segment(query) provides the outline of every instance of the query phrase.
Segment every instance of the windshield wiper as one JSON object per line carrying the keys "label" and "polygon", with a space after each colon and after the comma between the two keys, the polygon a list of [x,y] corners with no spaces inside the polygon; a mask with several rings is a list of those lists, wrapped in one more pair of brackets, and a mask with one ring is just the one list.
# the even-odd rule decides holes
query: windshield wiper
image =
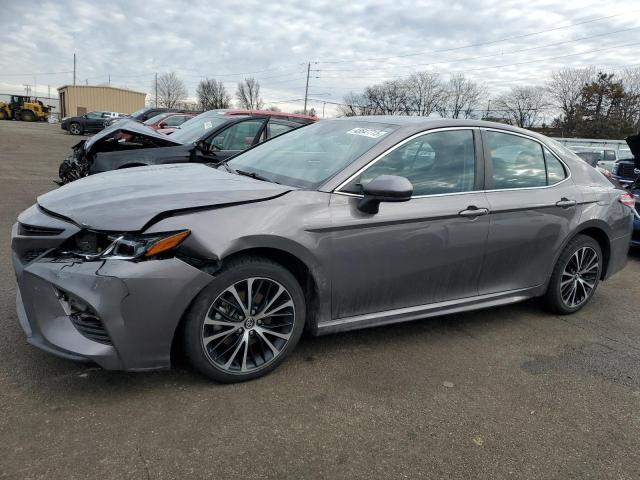
{"label": "windshield wiper", "polygon": [[279,183],[277,182],[254,172],[248,172],[240,170],[235,170],[235,174],[236,173],[240,175],[247,176],[255,179],[272,183]]}
{"label": "windshield wiper", "polygon": [[228,165],[227,161],[225,160],[221,160],[215,164],[216,166],[217,167],[221,165],[226,169],[229,173],[238,174],[238,172]]}

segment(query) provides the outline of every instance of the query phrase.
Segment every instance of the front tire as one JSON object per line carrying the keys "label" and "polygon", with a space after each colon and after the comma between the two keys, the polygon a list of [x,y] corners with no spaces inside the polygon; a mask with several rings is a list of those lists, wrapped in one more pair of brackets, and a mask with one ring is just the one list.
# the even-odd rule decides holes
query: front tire
{"label": "front tire", "polygon": [[20,117],[21,120],[27,122],[32,122],[36,120],[36,116],[33,112],[28,110],[25,110],[21,112]]}
{"label": "front tire", "polygon": [[82,128],[79,123],[76,122],[72,122],[74,123],[69,124],[68,130],[70,134],[75,135],[80,135],[82,132]]}
{"label": "front tire", "polygon": [[562,315],[574,313],[586,305],[592,297],[598,285],[603,266],[603,256],[599,243],[591,237],[584,235],[578,235],[569,242],[558,259],[553,271],[546,295],[546,301],[549,308],[552,312]]}
{"label": "front tire", "polygon": [[265,375],[279,366],[296,346],[304,328],[306,307],[303,291],[294,276],[279,264],[261,257],[247,257],[230,263],[217,273],[215,279],[197,296],[185,317],[183,341],[186,356],[195,369],[217,382],[230,383],[249,380]]}

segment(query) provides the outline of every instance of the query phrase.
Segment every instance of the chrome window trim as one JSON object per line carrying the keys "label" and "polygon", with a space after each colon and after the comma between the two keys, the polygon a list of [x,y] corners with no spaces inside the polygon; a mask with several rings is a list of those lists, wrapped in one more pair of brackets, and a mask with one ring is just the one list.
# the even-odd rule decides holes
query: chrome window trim
{"label": "chrome window trim", "polygon": [[[331,192],[336,194],[360,198],[364,195],[346,192],[342,192],[339,190],[349,183],[364,171],[372,166],[385,156],[418,137],[433,133],[448,131],[466,130],[479,132],[480,127],[464,126],[458,127],[444,127],[433,129],[425,130],[414,134],[386,150],[372,160],[349,177]],[[420,198],[438,196],[466,194],[476,192],[482,192],[482,190],[470,190],[472,191],[446,193],[442,194],[434,194],[413,196],[410,198]],[[477,151],[475,155],[477,160],[478,156]]]}
{"label": "chrome window trim", "polygon": [[[548,150],[563,166],[567,175],[563,180],[552,185],[503,189],[473,190],[462,192],[453,192],[441,194],[434,194],[411,196],[412,199],[435,197],[476,193],[487,193],[531,190],[546,189],[553,188],[560,185],[569,180],[572,176],[571,170],[565,162],[555,153],[551,147],[538,139],[529,135],[497,128],[477,127],[463,126],[465,127],[445,127],[418,132],[399,143],[386,150],[356,172],[334,189],[332,193],[357,198],[362,198],[363,194],[355,194],[347,192],[342,192],[339,190],[368,168],[385,156],[406,143],[418,137],[426,134],[452,130],[493,131],[522,137],[533,141],[537,143]],[[484,159],[485,163],[488,160]]]}

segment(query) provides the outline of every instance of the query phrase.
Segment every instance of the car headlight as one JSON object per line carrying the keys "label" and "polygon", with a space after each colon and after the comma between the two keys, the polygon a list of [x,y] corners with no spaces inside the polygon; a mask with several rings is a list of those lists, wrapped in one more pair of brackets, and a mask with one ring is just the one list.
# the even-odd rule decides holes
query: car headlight
{"label": "car headlight", "polygon": [[88,260],[116,259],[125,260],[141,260],[163,254],[167,254],[179,246],[190,235],[190,230],[182,230],[184,231],[136,235],[130,234],[121,234],[109,235],[106,240],[104,248],[99,247],[91,241],[89,248],[81,248],[82,251],[75,250],[68,252]]}

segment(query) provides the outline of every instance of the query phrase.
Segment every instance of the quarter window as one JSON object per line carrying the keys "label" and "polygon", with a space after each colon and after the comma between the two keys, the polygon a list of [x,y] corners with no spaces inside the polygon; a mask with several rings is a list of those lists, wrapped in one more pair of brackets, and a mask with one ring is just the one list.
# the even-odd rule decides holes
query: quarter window
{"label": "quarter window", "polygon": [[362,187],[375,178],[384,174],[401,176],[406,178],[412,183],[414,190],[412,195],[417,196],[463,192],[473,190],[475,181],[475,154],[473,134],[472,130],[454,130],[425,134],[407,143],[387,154],[362,173],[359,178],[342,190],[353,193],[362,193]]}
{"label": "quarter window", "polygon": [[486,136],[489,148],[493,172],[492,178],[493,184],[491,188],[496,189],[506,189],[539,187],[556,184],[565,178],[566,174],[562,165],[547,149],[544,154],[542,145],[535,141],[519,136],[491,131],[487,131]]}

